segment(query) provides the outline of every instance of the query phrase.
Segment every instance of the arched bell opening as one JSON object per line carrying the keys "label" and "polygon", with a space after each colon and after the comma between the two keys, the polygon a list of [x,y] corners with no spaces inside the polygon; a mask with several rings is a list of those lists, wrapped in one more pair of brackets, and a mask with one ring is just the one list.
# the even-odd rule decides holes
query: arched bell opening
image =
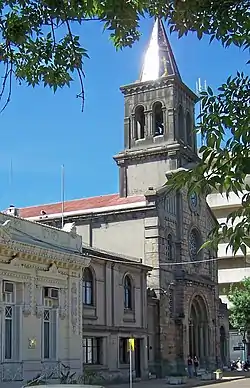
{"label": "arched bell opening", "polygon": [[162,103],[160,102],[156,102],[153,106],[153,130],[154,136],[164,135],[164,125],[163,114]]}
{"label": "arched bell opening", "polygon": [[137,106],[135,110],[135,140],[144,139],[145,137],[145,116],[144,107],[142,106]]}

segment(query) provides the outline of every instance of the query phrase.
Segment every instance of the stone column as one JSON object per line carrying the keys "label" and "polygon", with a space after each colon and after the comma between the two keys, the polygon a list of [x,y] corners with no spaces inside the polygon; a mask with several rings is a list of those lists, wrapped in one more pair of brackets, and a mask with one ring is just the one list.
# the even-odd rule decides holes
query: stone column
{"label": "stone column", "polygon": [[174,109],[168,109],[167,113],[168,117],[168,140],[173,141],[171,140],[175,140],[176,136],[175,131],[175,113]]}
{"label": "stone column", "polygon": [[195,333],[195,324],[193,321],[192,328],[192,354],[191,356],[193,357],[196,351],[196,345],[195,340],[196,342]]}
{"label": "stone column", "polygon": [[152,111],[147,111],[147,113],[145,115],[145,136],[148,137],[153,137],[153,115]]}
{"label": "stone column", "polygon": [[142,362],[141,369],[144,379],[146,377],[148,377],[148,357],[147,340],[147,336],[144,336],[141,340],[141,358]]}
{"label": "stone column", "polygon": [[168,131],[167,122],[166,107],[164,107],[162,108],[163,120],[163,129],[164,127],[163,135],[165,139],[166,137],[166,135]]}
{"label": "stone column", "polygon": [[199,342],[200,344],[199,337],[199,326],[197,322],[195,325],[195,354],[198,358],[199,356]]}
{"label": "stone column", "polygon": [[200,359],[202,359],[203,363],[205,359],[204,344],[205,339],[204,338],[204,322],[201,322],[199,329],[200,339]]}
{"label": "stone column", "polygon": [[137,131],[135,120],[135,114],[132,114],[131,117],[131,139],[133,142],[136,138],[136,129]]}

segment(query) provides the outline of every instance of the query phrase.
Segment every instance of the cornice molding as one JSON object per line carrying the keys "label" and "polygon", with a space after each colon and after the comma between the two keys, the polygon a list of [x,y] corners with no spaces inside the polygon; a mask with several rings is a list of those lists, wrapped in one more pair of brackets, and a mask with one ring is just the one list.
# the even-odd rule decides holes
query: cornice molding
{"label": "cornice molding", "polygon": [[121,92],[126,96],[137,94],[141,92],[156,90],[162,88],[173,86],[176,86],[180,88],[187,93],[192,100],[196,102],[198,101],[198,96],[184,83],[177,77],[175,76],[165,76],[167,77],[162,77],[154,81],[137,82],[131,83],[133,84],[125,85],[120,87]]}
{"label": "cornice molding", "polygon": [[123,163],[128,160],[136,160],[140,159],[141,160],[145,159],[150,158],[150,161],[152,161],[152,156],[158,157],[161,156],[175,156],[179,151],[180,153],[181,146],[180,144],[176,142],[177,143],[166,144],[159,146],[153,146],[149,148],[141,149],[131,149],[123,151],[113,157],[113,158],[118,164],[119,165],[121,160],[122,164]]}
{"label": "cornice molding", "polygon": [[[9,251],[9,256],[14,253],[20,255],[20,260],[25,261],[19,264],[28,268],[37,268],[38,264],[50,265],[54,263],[57,267],[61,267],[65,269],[71,268],[78,269],[82,268],[89,265],[90,260],[82,255],[78,255],[62,251],[61,252],[48,248],[36,246],[12,240],[5,237],[3,237],[2,232],[0,236],[0,251],[3,250],[5,254]],[[0,233],[1,231],[1,226],[0,228]]]}
{"label": "cornice molding", "polygon": [[173,86],[175,82],[175,78],[173,77],[162,77],[157,80],[153,81],[139,82],[135,82],[135,83],[123,86],[120,87],[121,92],[126,96],[126,95],[137,94],[140,92],[148,91],[157,89],[159,88]]}
{"label": "cornice molding", "polygon": [[[104,217],[111,217],[115,218],[117,215],[136,214],[151,210],[153,209],[153,206],[147,204],[137,208],[131,208],[115,210],[111,210],[103,212],[101,211],[98,213],[91,213],[75,215],[69,215],[65,214],[65,219],[69,222],[77,221],[81,221],[85,222],[86,220],[90,220],[94,221]],[[55,219],[53,220],[57,220],[59,219]]]}

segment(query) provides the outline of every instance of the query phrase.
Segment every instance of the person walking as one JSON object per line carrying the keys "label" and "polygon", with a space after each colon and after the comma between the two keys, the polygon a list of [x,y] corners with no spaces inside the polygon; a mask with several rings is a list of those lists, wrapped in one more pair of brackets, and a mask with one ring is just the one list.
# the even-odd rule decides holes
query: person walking
{"label": "person walking", "polygon": [[198,375],[199,361],[196,355],[194,358],[193,364],[194,362],[194,374],[196,378]]}
{"label": "person walking", "polygon": [[187,364],[188,374],[189,378],[192,378],[193,376],[193,360],[191,356],[192,355],[189,355],[187,360]]}

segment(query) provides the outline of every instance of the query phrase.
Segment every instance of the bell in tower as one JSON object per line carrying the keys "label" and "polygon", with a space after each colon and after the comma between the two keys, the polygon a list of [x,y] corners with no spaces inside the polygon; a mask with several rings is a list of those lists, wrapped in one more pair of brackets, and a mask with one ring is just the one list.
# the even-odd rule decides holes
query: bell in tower
{"label": "bell in tower", "polygon": [[163,24],[160,19],[156,19],[145,55],[139,81],[132,84],[121,87],[125,100],[124,137],[124,150],[114,157],[120,169],[120,196],[126,196],[145,193],[149,187],[156,189],[164,185],[167,173],[185,165],[190,162],[197,160],[196,145],[196,136],[194,130],[194,107],[198,97],[183,83]]}

